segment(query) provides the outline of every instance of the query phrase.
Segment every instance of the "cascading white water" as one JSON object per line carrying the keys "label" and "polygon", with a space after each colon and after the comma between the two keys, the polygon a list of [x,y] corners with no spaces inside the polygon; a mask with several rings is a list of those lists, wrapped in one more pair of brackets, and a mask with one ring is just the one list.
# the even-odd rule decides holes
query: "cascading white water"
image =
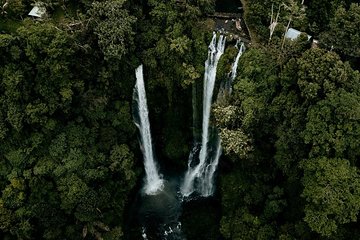
{"label": "cascading white water", "polygon": [[220,85],[220,89],[219,89],[216,101],[217,104],[221,104],[226,102],[227,97],[231,95],[232,91],[232,85],[235,78],[236,78],[237,72],[238,63],[240,58],[244,52],[245,51],[245,47],[244,43],[239,40],[238,40],[235,46],[239,49],[234,61],[231,67],[231,71],[229,72],[228,76]]}
{"label": "cascading white water", "polygon": [[[221,145],[221,140],[217,134],[217,143],[215,149],[215,155],[214,159],[211,164],[208,165],[206,169],[205,176],[202,186],[202,192],[203,196],[210,196],[213,194],[214,190],[214,175],[218,165],[222,150]],[[227,83],[222,85],[220,90],[219,91],[217,98],[224,99],[225,96],[221,96],[222,94],[226,94],[230,95],[232,90],[232,84],[235,78],[236,78],[238,63],[240,58],[245,50],[245,46],[243,42],[238,41],[236,45],[240,44],[239,50],[234,62],[232,65],[231,70],[228,76]]]}
{"label": "cascading white water", "polygon": [[[183,184],[181,187],[181,192],[184,196],[188,196],[196,190],[203,194],[204,177],[206,170],[207,164],[208,166],[207,160],[209,136],[209,126],[210,114],[212,99],[213,92],[215,83],[217,66],[220,58],[224,51],[226,38],[224,36],[220,35],[218,42],[216,42],[216,35],[214,32],[212,40],[209,46],[208,57],[205,63],[204,83],[203,106],[202,134],[201,151],[200,149],[199,163],[193,168],[189,163],[188,169],[185,175]],[[194,186],[195,179],[199,179],[199,186]]]}
{"label": "cascading white water", "polygon": [[206,197],[211,196],[214,192],[215,188],[214,187],[214,175],[217,168],[222,151],[221,145],[221,141],[219,137],[217,137],[216,149],[214,158],[212,162],[206,167],[204,177],[201,182],[201,190],[202,196]]}
{"label": "cascading white water", "polygon": [[[194,159],[195,148],[191,153],[189,159],[188,170],[185,175],[184,182],[181,188],[182,196],[189,196],[192,192],[197,191],[204,197],[211,196],[214,191],[214,175],[217,168],[220,156],[222,151],[220,138],[216,135],[216,140],[215,151],[213,151],[214,155],[208,157],[209,149],[209,125],[211,101],[216,75],[216,71],[217,63],[224,50],[225,41],[221,35],[218,44],[217,49],[215,51],[216,36],[215,34],[209,47],[209,54],[208,59],[205,64],[204,89],[203,104],[203,114],[202,137],[202,141],[199,159],[199,164],[194,167],[191,166]],[[240,45],[238,53],[233,64],[232,63],[231,71],[228,76],[226,83],[221,86],[219,93],[218,98],[224,98],[224,96],[219,96],[220,95],[231,94],[233,81],[236,77],[238,64],[240,58],[245,50],[245,45],[238,41],[236,46]],[[218,52],[219,42],[222,50]],[[197,185],[195,186],[195,180],[197,180]],[[223,45],[222,45],[221,41],[224,41]]]}
{"label": "cascading white water", "polygon": [[243,42],[239,42],[241,41],[239,39],[236,45],[237,47],[239,43],[240,45],[239,50],[234,62],[232,65],[230,74],[229,75],[229,80],[228,89],[230,95],[232,91],[232,84],[235,78],[236,78],[237,72],[238,63],[240,58],[244,52],[245,50],[245,46]]}
{"label": "cascading white water", "polygon": [[150,124],[149,122],[146,95],[143,76],[143,66],[141,65],[135,70],[136,76],[136,85],[134,89],[134,98],[137,103],[138,117],[138,121],[135,120],[135,123],[138,128],[140,132],[141,140],[141,146],[144,158],[144,163],[146,175],[144,190],[146,194],[151,195],[155,194],[163,188],[163,180],[158,172],[158,168],[155,162],[154,157],[152,143],[151,139]]}
{"label": "cascading white water", "polygon": [[[136,102],[134,109],[134,120],[141,133],[141,148],[143,152],[146,175],[144,189],[143,189],[146,194],[142,194],[139,212],[140,220],[143,225],[141,235],[143,240],[152,239],[164,239],[181,240],[186,239],[181,232],[181,224],[179,220],[180,208],[181,207],[178,194],[175,190],[178,183],[171,185],[169,181],[163,180],[159,173],[153,154],[153,150],[151,142],[150,128],[143,76],[143,69],[140,65],[136,70],[136,84],[133,97]],[[222,151],[220,138],[216,130],[209,124],[213,91],[215,83],[217,66],[219,60],[224,51],[225,45],[225,38],[221,35],[217,43],[215,33],[209,46],[208,58],[205,63],[203,106],[203,114],[201,143],[195,139],[196,144],[190,154],[188,166],[184,181],[180,189],[183,196],[188,196],[195,191],[204,197],[211,196],[215,190],[214,178]],[[220,85],[219,93],[216,100],[218,104],[219,98],[224,98],[229,93],[232,81],[235,79],[238,62],[240,57],[244,51],[244,45],[241,45],[230,72],[224,84]],[[197,98],[193,98],[193,111],[198,108],[194,105]],[[195,135],[201,135],[196,133],[193,137],[196,139]],[[159,224],[154,226],[154,222]]]}

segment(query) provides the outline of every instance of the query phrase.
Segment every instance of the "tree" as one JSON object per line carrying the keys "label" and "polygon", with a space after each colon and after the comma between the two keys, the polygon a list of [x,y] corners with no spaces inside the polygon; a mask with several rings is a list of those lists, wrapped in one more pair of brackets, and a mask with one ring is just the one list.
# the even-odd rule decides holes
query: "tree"
{"label": "tree", "polygon": [[304,31],[306,27],[308,21],[305,12],[304,8],[300,1],[288,0],[267,0],[263,1],[257,0],[249,0],[246,5],[245,19],[251,33],[250,34],[252,38],[256,38],[256,41],[261,40],[264,42],[269,39],[269,30],[270,32],[270,41],[273,35],[281,38],[286,30],[286,26],[291,23],[292,25],[301,30]]}
{"label": "tree", "polygon": [[[3,237],[22,239],[80,239],[82,234],[91,238],[122,238],[123,214],[129,191],[134,187],[136,179],[133,150],[129,145],[136,146],[135,127],[132,123],[130,104],[131,92],[133,85],[133,66],[130,73],[122,65],[115,67],[99,56],[101,51],[92,39],[96,37],[86,28],[75,31],[49,21],[38,22],[25,20],[24,25],[11,35],[1,34],[0,53],[3,60],[0,66],[0,131],[0,185],[2,193],[0,199],[0,230]],[[132,76],[119,78],[117,72],[122,70],[125,76]]]}
{"label": "tree", "polygon": [[330,19],[329,30],[325,32],[320,35],[320,40],[322,44],[328,48],[332,48],[340,53],[353,57],[360,57],[360,34],[358,30],[360,27],[360,5],[353,3],[347,11],[344,7],[339,7],[332,18]]}
{"label": "tree", "polygon": [[331,18],[333,17],[338,6],[343,6],[345,1],[341,0],[330,1],[322,0],[313,0],[308,3],[307,2],[308,7],[307,11],[307,15],[309,19],[309,22],[311,26],[311,30],[315,33],[318,34],[323,31],[327,29]]}
{"label": "tree", "polygon": [[129,14],[127,10],[123,8],[123,6],[126,0],[108,0],[106,1],[94,2],[89,14],[91,14],[94,25],[94,31],[98,38],[98,43],[104,55],[105,59],[109,60],[114,59],[120,60],[128,51],[133,44],[133,37],[134,33],[132,29],[132,25],[134,24],[136,19]]}
{"label": "tree", "polygon": [[305,216],[304,220],[308,223],[312,230],[317,232],[324,236],[330,236],[338,229],[340,224],[356,221],[358,213],[360,209],[360,178],[357,167],[350,166],[349,160],[343,159],[336,159],[338,158],[329,159],[325,157],[305,160],[301,165],[304,170],[304,176],[302,180],[304,187],[302,195],[306,199],[308,203],[305,208]]}
{"label": "tree", "polygon": [[[221,231],[227,239],[309,239],[331,237],[339,239],[347,239],[346,231],[352,231],[354,227],[345,224],[355,221],[359,210],[358,173],[358,165],[360,141],[360,122],[359,109],[360,83],[359,72],[353,70],[348,62],[342,62],[336,53],[320,49],[310,49],[302,53],[302,42],[295,41],[283,49],[272,46],[268,48],[255,48],[248,51],[240,58],[238,76],[234,83],[234,91],[226,106],[215,107],[215,119],[224,138],[225,160],[231,160],[223,164],[229,167],[221,178],[223,215],[221,222]],[[245,135],[251,140],[251,151],[247,151],[248,144],[243,144]]]}
{"label": "tree", "polygon": [[1,14],[9,15],[11,19],[12,18],[21,18],[26,12],[26,8],[27,2],[23,0],[2,0],[1,2],[0,0],[0,5],[2,8]]}

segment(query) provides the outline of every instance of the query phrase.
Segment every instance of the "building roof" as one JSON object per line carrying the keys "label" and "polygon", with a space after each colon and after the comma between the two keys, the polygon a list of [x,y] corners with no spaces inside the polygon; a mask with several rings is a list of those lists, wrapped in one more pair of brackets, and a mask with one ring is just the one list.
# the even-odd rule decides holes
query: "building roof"
{"label": "building roof", "polygon": [[[295,29],[291,28],[289,28],[285,35],[285,37],[290,39],[293,40],[294,40],[299,37],[299,36],[302,32],[299,31]],[[310,35],[306,35],[308,36],[308,40],[310,40],[311,36]]]}
{"label": "building roof", "polygon": [[38,3],[37,2],[31,11],[30,11],[28,15],[31,16],[37,17],[40,18],[44,16],[46,12],[46,8],[43,6],[42,6]]}

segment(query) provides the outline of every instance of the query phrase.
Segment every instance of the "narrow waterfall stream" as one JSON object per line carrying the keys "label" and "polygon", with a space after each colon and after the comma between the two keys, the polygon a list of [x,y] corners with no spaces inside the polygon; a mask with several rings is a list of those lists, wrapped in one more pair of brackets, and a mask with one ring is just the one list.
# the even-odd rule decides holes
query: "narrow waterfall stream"
{"label": "narrow waterfall stream", "polygon": [[163,181],[161,177],[158,172],[158,168],[154,159],[153,149],[151,137],[150,126],[148,115],[148,110],[143,75],[143,67],[141,64],[136,70],[136,85],[134,91],[133,98],[137,104],[137,108],[138,114],[134,113],[135,124],[138,128],[140,132],[141,140],[141,148],[143,153],[144,159],[144,163],[146,176],[144,188],[145,193],[149,195],[153,195],[162,190],[163,186]]}
{"label": "narrow waterfall stream", "polygon": [[[228,91],[228,94],[231,94],[232,90],[232,84],[235,78],[236,78],[237,72],[238,63],[240,58],[245,51],[245,46],[243,42],[240,42],[238,39],[236,46],[239,50],[234,62],[232,65],[231,70],[230,74],[229,72],[228,84],[226,84],[226,89],[224,89]],[[238,46],[239,44],[240,46],[240,47]]]}
{"label": "narrow waterfall stream", "polygon": [[[143,153],[145,173],[145,179],[143,187],[138,194],[135,203],[139,226],[136,237],[146,240],[156,239],[171,240],[185,240],[186,238],[183,233],[181,220],[182,206],[182,199],[189,196],[195,192],[203,198],[199,201],[206,201],[206,197],[213,195],[215,188],[214,176],[218,165],[221,153],[221,141],[215,128],[210,125],[210,120],[211,108],[216,77],[217,66],[220,58],[224,52],[226,38],[220,34],[218,41],[215,32],[209,46],[208,57],[205,63],[202,117],[202,128],[201,143],[196,144],[190,154],[187,171],[183,180],[180,176],[169,176],[160,174],[154,155],[151,137],[150,126],[143,73],[143,67],[141,64],[136,70],[136,85],[134,89],[133,99],[135,104],[133,109],[134,121],[140,132],[140,145]],[[231,67],[231,71],[225,80],[225,84],[221,85],[217,99],[231,92],[231,85],[236,76],[236,71],[239,59],[246,48],[241,44],[239,51]],[[189,201],[184,204],[187,215]],[[189,208],[195,207],[198,201],[194,201],[195,205]],[[186,220],[183,224],[187,225]]]}
{"label": "narrow waterfall stream", "polygon": [[238,52],[232,65],[231,66],[231,70],[229,73],[227,78],[222,82],[221,82],[216,101],[217,104],[222,104],[220,103],[226,101],[226,99],[231,95],[232,91],[232,86],[237,74],[237,69],[239,61],[240,58],[245,51],[246,49],[244,43],[239,40],[238,40],[235,46],[237,49],[238,47]]}

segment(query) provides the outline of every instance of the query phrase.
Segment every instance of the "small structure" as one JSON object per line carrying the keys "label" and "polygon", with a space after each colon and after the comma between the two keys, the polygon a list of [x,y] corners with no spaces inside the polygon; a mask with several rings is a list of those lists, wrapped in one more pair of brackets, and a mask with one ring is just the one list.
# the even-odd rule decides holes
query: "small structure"
{"label": "small structure", "polygon": [[[285,35],[285,38],[287,38],[291,40],[294,40],[298,38],[302,32],[299,31],[295,29],[291,28],[289,28]],[[311,36],[309,35],[307,35],[309,41],[311,38]]]}
{"label": "small structure", "polygon": [[42,3],[38,2],[36,2],[32,10],[30,11],[28,15],[31,16],[38,18],[43,18],[46,14],[46,9]]}

